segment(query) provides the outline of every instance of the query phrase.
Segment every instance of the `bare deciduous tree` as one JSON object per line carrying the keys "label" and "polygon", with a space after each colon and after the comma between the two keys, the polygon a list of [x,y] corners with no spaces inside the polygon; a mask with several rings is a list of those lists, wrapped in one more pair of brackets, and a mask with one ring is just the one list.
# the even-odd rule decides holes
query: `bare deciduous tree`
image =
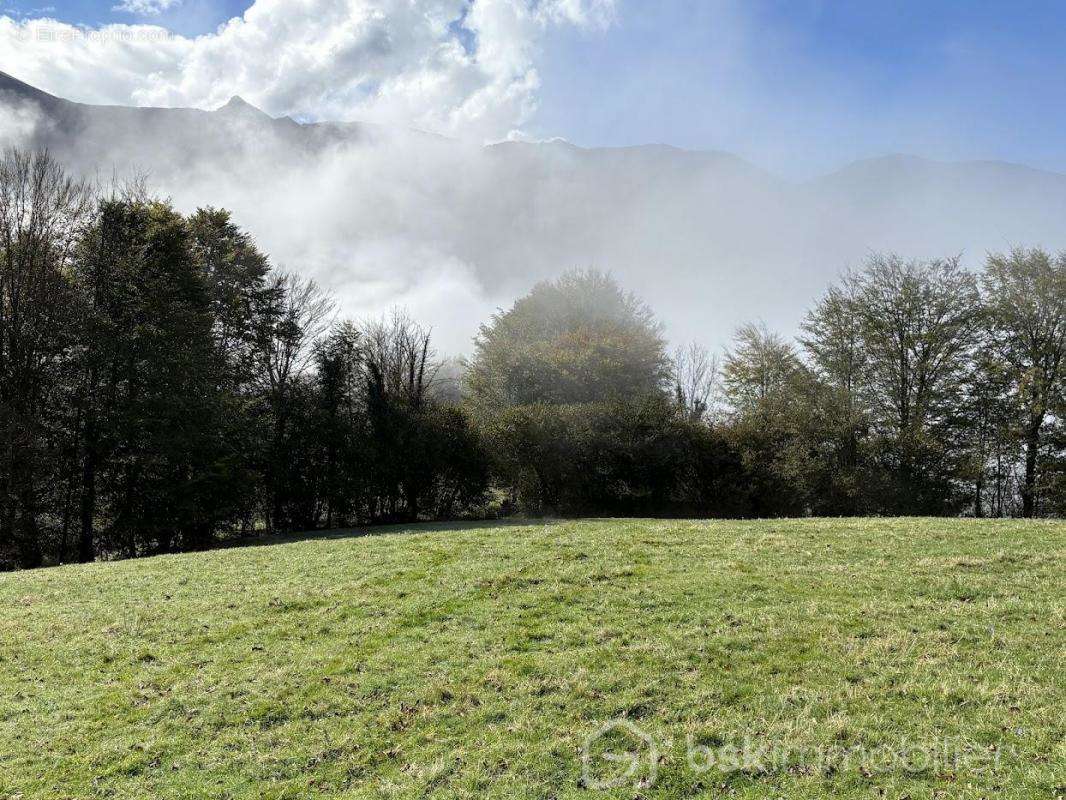
{"label": "bare deciduous tree", "polygon": [[716,414],[716,405],[720,389],[720,371],[718,357],[700,343],[693,342],[687,345],[680,346],[674,351],[672,368],[676,400],[687,419],[697,422],[704,421],[714,421]]}
{"label": "bare deciduous tree", "polygon": [[271,392],[282,392],[303,374],[312,361],[315,343],[328,331],[335,312],[335,302],[314,280],[301,278],[294,273],[284,273],[274,277],[267,294],[266,308],[262,309],[259,339],[259,354],[264,376],[269,381]]}
{"label": "bare deciduous tree", "polygon": [[440,365],[435,359],[436,354],[430,347],[431,331],[416,323],[406,312],[395,308],[388,317],[364,322],[361,327],[363,336],[362,351],[369,378],[373,384],[372,391],[391,398],[404,400],[413,407],[421,406],[435,381]]}

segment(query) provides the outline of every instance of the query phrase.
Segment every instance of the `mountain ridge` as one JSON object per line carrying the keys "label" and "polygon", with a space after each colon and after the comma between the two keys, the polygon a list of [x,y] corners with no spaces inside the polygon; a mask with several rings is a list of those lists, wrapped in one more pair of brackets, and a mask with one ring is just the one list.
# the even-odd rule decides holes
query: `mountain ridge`
{"label": "mountain ridge", "polygon": [[[133,106],[118,104],[92,104],[69,100],[47,92],[0,70],[0,97],[13,95],[20,100],[34,102],[53,112],[58,107],[75,108],[92,113],[120,110],[140,115],[164,114],[201,115],[240,115],[261,120],[265,124],[277,124],[306,131],[331,131],[333,140],[350,137],[358,141],[365,137],[367,129],[382,127],[363,122],[334,121],[300,122],[289,116],[274,117],[238,95],[213,111],[191,107]],[[667,143],[646,143],[610,146],[584,146],[559,138],[545,141],[504,141],[486,146],[490,148],[505,149],[522,147],[542,149],[563,148],[585,154],[608,154],[641,153],[667,158],[684,158],[730,161],[784,181],[780,176],[732,152],[719,150],[685,148]],[[908,153],[891,153],[855,160],[815,176],[795,183],[815,183],[859,170],[890,167],[896,171],[915,167],[944,166],[983,167],[1026,171],[1037,175],[1054,176],[1066,180],[1066,173],[1017,162],[995,159],[942,160]]]}

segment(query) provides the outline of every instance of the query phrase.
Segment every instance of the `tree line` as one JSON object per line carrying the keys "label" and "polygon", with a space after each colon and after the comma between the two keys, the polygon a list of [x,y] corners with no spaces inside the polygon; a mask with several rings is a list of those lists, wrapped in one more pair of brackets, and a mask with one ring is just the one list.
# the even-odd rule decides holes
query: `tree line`
{"label": "tree line", "polygon": [[1066,353],[1066,255],[1053,256],[1038,249],[1019,249],[989,257],[980,275],[961,268],[958,258],[910,262],[893,255],[874,255],[827,290],[806,315],[796,342],[755,324],[743,325],[721,359],[697,343],[681,347],[669,358],[650,309],[600,273],[574,273],[541,286],[481,329],[467,379],[467,403],[494,459],[496,477],[523,510],[562,513],[633,513],[744,517],[878,515],[935,515],[1010,516],[1060,515],[1066,505],[1063,358]]}
{"label": "tree line", "polygon": [[336,321],[333,301],[315,283],[275,269],[225,211],[207,208],[185,217],[136,185],[103,193],[73,179],[45,154],[9,153],[0,161],[0,567],[20,567],[206,548],[230,536],[368,522],[451,517],[469,512],[484,496],[489,467],[465,412],[437,397],[437,372],[428,332],[400,314],[361,326]]}
{"label": "tree line", "polygon": [[482,325],[468,361],[440,360],[427,329],[400,312],[365,323],[339,319],[332,299],[312,281],[276,269],[224,209],[204,208],[185,216],[137,184],[102,191],[73,178],[47,154],[10,151],[0,161],[0,569],[208,548],[223,540],[273,531],[512,514],[625,514],[719,516],[894,514],[1052,515],[1063,510],[1062,356],[1066,348],[1066,258],[1031,249],[990,256],[980,276],[963,269],[956,258],[918,263],[879,255],[832,286],[810,311],[795,343],[756,325],[743,326],[722,359],[695,343],[670,353],[652,310],[602,272],[580,270],[542,284]]}
{"label": "tree line", "polygon": [[1058,515],[1063,510],[1063,357],[1066,352],[1066,256],[1022,248],[989,256],[980,275],[961,268],[958,258],[908,262],[896,256],[871,256],[863,268],[846,275],[809,310],[796,345],[755,326],[743,327],[723,364],[722,381],[734,421],[751,459],[759,461],[768,480],[789,487],[788,511],[821,514],[900,514],[998,516]]}

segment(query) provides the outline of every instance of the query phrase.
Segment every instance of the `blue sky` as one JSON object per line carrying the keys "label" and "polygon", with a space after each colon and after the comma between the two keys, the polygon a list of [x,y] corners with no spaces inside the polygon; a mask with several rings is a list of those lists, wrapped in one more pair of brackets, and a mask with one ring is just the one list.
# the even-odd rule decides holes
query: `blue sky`
{"label": "blue sky", "polygon": [[114,10],[123,0],[0,0],[0,10],[13,16],[29,17],[33,18],[47,16],[74,24],[96,26],[111,23],[147,22],[163,25],[176,33],[184,35],[195,35],[208,32],[227,20],[242,13],[252,4],[250,0],[184,0],[157,14],[137,14]]}
{"label": "blue sky", "polygon": [[[903,152],[938,158],[1003,159],[1066,172],[1066,50],[1061,46],[1066,24],[1066,2],[905,1],[892,3],[803,0],[653,0],[618,0],[616,22],[606,30],[574,26],[557,28],[539,42],[535,64],[541,80],[537,112],[522,128],[537,137],[560,136],[587,146],[662,142],[690,148],[728,150],[775,171],[800,174],[825,170],[857,158]],[[110,22],[153,21],[186,36],[206,33],[251,4],[245,0],[186,0],[151,18],[111,10],[118,0],[0,0],[0,8],[17,17],[52,16],[67,22],[94,25]]]}
{"label": "blue sky", "polygon": [[1014,2],[814,2],[810,0],[752,1],[723,14],[723,4],[678,0],[656,0],[654,16],[641,12],[643,0],[624,0],[616,27],[605,35],[566,30],[549,42],[540,69],[543,82],[539,132],[567,129],[572,140],[585,144],[668,143],[686,147],[729,150],[773,168],[821,169],[856,158],[903,152],[942,158],[1006,159],[1066,172],[1066,50],[1062,45],[1066,24],[1066,2]]}

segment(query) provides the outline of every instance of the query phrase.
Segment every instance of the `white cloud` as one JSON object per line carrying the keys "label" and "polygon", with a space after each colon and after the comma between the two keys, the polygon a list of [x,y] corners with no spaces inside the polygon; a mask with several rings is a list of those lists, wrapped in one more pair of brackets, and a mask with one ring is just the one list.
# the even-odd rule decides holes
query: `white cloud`
{"label": "white cloud", "polygon": [[[521,126],[535,108],[539,83],[536,67],[542,40],[560,25],[599,29],[611,23],[615,0],[258,0],[244,15],[201,37],[181,37],[154,25],[111,25],[89,30],[46,19],[20,22],[0,14],[0,70],[59,96],[83,102],[216,108],[237,94],[274,115],[305,115],[326,120],[355,119],[430,130],[479,142],[502,139]],[[248,153],[232,160],[148,158],[155,188],[187,211],[205,203],[229,207],[279,265],[316,277],[336,292],[348,316],[371,316],[397,302],[434,326],[438,346],[451,353],[467,350],[473,324],[510,299],[513,280],[485,268],[478,242],[491,239],[502,223],[485,220],[484,199],[494,190],[492,163],[480,147],[417,136],[398,136],[374,146],[341,148],[310,161],[298,157],[281,141],[251,137]],[[169,154],[165,141],[136,142],[137,133],[103,130],[82,136],[84,170],[139,169],[138,155],[157,144]],[[0,139],[24,136],[36,119],[0,120]],[[524,190],[516,183],[493,219],[505,219],[519,207]]]}
{"label": "white cloud", "polygon": [[[535,108],[539,80],[535,64],[540,40],[554,26],[604,27],[611,22],[616,0],[258,0],[242,15],[210,34],[194,38],[175,36],[153,26],[110,25],[95,29],[79,28],[51,20],[18,21],[0,16],[0,69],[51,92],[80,101],[214,108],[236,93],[273,114],[301,115],[321,119],[360,119],[482,139],[501,138],[527,120]],[[125,8],[161,8],[177,0],[124,0]]]}
{"label": "white cloud", "polygon": [[152,16],[160,14],[180,4],[182,0],[122,0],[124,1],[112,7],[112,11],[148,16]]}
{"label": "white cloud", "polygon": [[0,151],[13,146],[18,146],[34,133],[41,121],[37,112],[33,107],[26,105],[17,105],[5,109],[5,113],[0,116]]}

